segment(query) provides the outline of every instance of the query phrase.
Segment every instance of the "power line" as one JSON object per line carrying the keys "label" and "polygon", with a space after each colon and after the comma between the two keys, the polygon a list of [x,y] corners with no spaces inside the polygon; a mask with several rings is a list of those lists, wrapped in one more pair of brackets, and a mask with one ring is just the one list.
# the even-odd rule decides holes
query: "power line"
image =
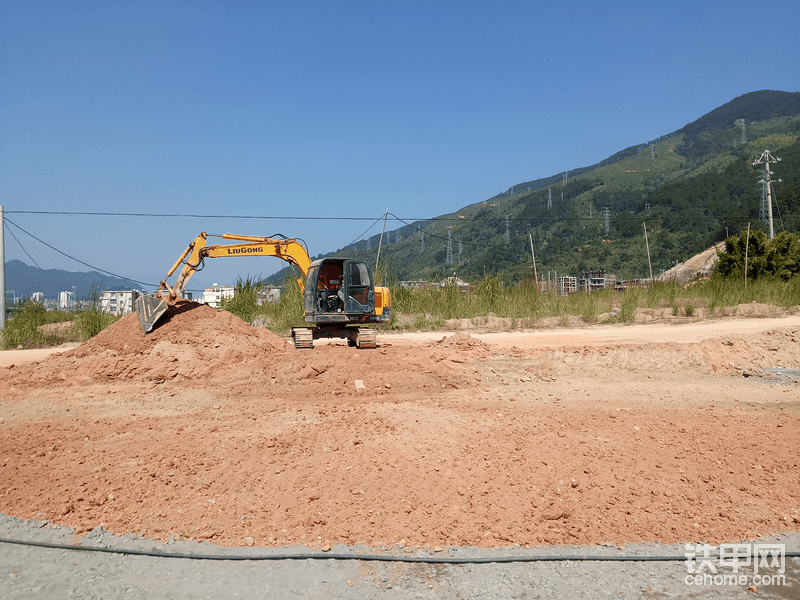
{"label": "power line", "polygon": [[[60,215],[65,216],[104,216],[127,217],[180,218],[229,219],[252,220],[293,220],[316,221],[379,221],[384,215],[380,216],[377,220],[372,217],[322,217],[251,215],[213,215],[191,214],[127,213],[99,212],[42,211],[6,210],[6,214]],[[484,221],[495,222],[502,220],[497,217],[470,217],[465,220],[464,216],[428,217],[406,217],[400,218],[390,213],[397,220],[409,226],[409,222],[447,222],[452,221],[463,222],[480,222]],[[589,219],[578,217],[568,217],[510,217],[509,222],[535,223],[560,222],[583,222]],[[657,218],[663,221],[685,221],[694,220],[683,217],[662,215]]]}
{"label": "power line", "polygon": [[[64,252],[35,236],[7,218],[4,218],[5,222],[10,223],[29,236],[51,249],[66,257],[92,269],[123,280],[132,282],[142,286],[152,287],[156,287],[155,284],[142,282],[99,268],[74,257]],[[26,250],[26,254],[33,260],[30,256]]]}
{"label": "power line", "polygon": [[283,220],[339,220],[362,221],[372,220],[372,217],[326,217],[282,216],[260,215],[233,215],[211,214],[189,214],[167,213],[133,213],[111,212],[91,212],[69,211],[45,211],[7,210],[6,213],[21,214],[56,215],[79,216],[107,216],[130,217],[173,218],[201,218],[208,219],[212,218],[233,219],[258,220],[262,219]]}
{"label": "power line", "polygon": [[[481,244],[466,242],[463,243],[466,245],[479,248],[498,248],[505,247],[505,244]],[[388,214],[399,222],[415,230],[420,232],[424,235],[425,234],[424,230],[413,225],[391,213]],[[448,239],[446,238],[429,232],[428,236],[445,241]],[[497,219],[488,219],[486,220],[497,221]],[[440,219],[430,219],[427,221],[438,220]],[[424,236],[423,238],[423,251],[424,249]]]}
{"label": "power line", "polygon": [[380,220],[384,218],[384,215],[381,215],[381,216],[374,220],[374,222],[363,232],[358,236],[349,244],[347,244],[348,246],[354,244],[359,240],[375,226]]}
{"label": "power line", "polygon": [[[15,235],[11,229],[11,228],[6,226],[10,235],[13,237],[22,250],[46,278],[50,280],[61,292],[65,291],[62,287],[49,276],[33,258]],[[11,222],[6,219],[2,219],[5,221]]]}

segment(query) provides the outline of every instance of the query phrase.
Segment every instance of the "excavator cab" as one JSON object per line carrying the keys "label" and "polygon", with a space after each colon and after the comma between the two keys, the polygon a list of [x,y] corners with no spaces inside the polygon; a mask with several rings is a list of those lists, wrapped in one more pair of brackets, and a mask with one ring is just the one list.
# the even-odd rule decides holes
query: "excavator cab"
{"label": "excavator cab", "polygon": [[376,329],[365,326],[371,323],[382,323],[391,321],[391,305],[388,288],[375,288],[371,272],[365,262],[344,258],[325,258],[311,263],[308,269],[304,289],[304,320],[312,327],[293,327],[292,337],[295,348],[312,348],[314,339],[331,338],[345,338],[351,346],[362,348],[376,348]]}
{"label": "excavator cab", "polygon": [[305,320],[314,324],[329,323],[362,323],[366,321],[366,317],[375,313],[375,295],[372,277],[369,269],[365,263],[351,259],[327,258],[313,262],[309,268],[304,293]]}

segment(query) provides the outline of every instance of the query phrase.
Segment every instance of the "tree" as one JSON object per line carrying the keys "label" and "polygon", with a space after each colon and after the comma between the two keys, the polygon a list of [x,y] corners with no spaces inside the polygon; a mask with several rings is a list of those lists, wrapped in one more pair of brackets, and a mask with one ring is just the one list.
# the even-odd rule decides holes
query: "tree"
{"label": "tree", "polygon": [[747,232],[729,237],[726,241],[725,252],[718,252],[719,257],[714,271],[724,276],[743,277],[745,272],[745,260],[747,263],[747,277],[754,280],[760,277],[775,277],[786,281],[800,272],[800,236],[787,232],[781,232],[773,240],[769,240],[767,234],[760,230],[751,230],[748,239]]}

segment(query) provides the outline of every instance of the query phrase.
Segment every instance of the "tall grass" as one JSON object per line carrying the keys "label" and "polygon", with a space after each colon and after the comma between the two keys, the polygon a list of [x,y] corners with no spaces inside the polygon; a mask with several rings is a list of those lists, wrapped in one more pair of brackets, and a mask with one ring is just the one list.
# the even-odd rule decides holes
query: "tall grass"
{"label": "tall grass", "polygon": [[744,286],[743,280],[715,277],[683,289],[675,282],[656,282],[650,289],[633,287],[621,292],[609,290],[560,296],[552,292],[539,293],[532,287],[502,287],[497,280],[489,278],[478,285],[477,290],[465,293],[452,286],[416,290],[392,288],[393,320],[389,327],[400,329],[410,328],[429,329],[443,328],[449,319],[473,319],[490,316],[515,319],[511,326],[525,325],[537,319],[576,317],[587,323],[597,322],[599,316],[610,313],[616,307],[620,322],[633,323],[638,309],[670,309],[675,317],[695,317],[698,309],[703,308],[712,313],[717,309],[755,302],[787,308],[800,305],[800,287],[798,278],[788,282],[762,279]]}
{"label": "tall grass", "polygon": [[[498,278],[488,277],[472,291],[464,292],[453,286],[415,290],[395,286],[391,288],[392,300],[392,321],[383,328],[434,330],[444,328],[450,319],[476,319],[494,317],[512,319],[511,327],[532,327],[538,319],[577,317],[587,323],[597,322],[604,313],[609,320],[617,318],[608,316],[614,310],[621,322],[633,323],[639,308],[671,308],[675,316],[692,317],[702,308],[710,315],[729,307],[756,302],[786,309],[800,305],[800,276],[788,281],[760,278],[745,285],[743,279],[715,276],[709,280],[696,282],[685,289],[674,283],[656,283],[651,289],[630,288],[621,293],[611,290],[560,296],[552,292],[540,293],[531,287],[504,287]],[[33,348],[57,345],[67,341],[85,341],[118,320],[119,316],[106,314],[100,311],[98,297],[84,303],[84,309],[77,314],[45,310],[41,304],[27,299],[15,316],[9,319],[2,333],[2,348]],[[303,298],[296,280],[290,277],[284,283],[284,291],[278,302],[256,305],[261,282],[249,279],[237,283],[235,296],[222,302],[223,307],[248,322],[266,327],[281,334],[288,333],[292,327],[305,325],[303,314]],[[72,332],[65,334],[43,332],[40,326],[61,321],[74,321]]]}
{"label": "tall grass", "polygon": [[[76,313],[61,311],[47,311],[41,303],[28,299],[23,300],[21,308],[7,320],[5,327],[2,331],[0,347],[6,349],[17,348],[30,349],[56,346],[68,342],[84,342],[118,320],[121,316],[105,314],[99,309],[99,297],[84,303],[84,308]],[[48,330],[44,325],[72,322],[73,326],[59,331]]]}
{"label": "tall grass", "polygon": [[296,279],[290,276],[285,279],[282,293],[278,302],[268,302],[257,307],[253,299],[253,306],[246,312],[252,315],[252,319],[243,319],[253,324],[264,326],[276,332],[283,334],[288,333],[292,327],[301,326],[305,324],[303,316],[304,312],[303,296]]}
{"label": "tall grass", "polygon": [[703,300],[711,310],[739,305],[753,302],[781,307],[785,309],[795,306],[800,305],[800,277],[795,277],[785,282],[776,278],[768,278],[762,277],[753,281],[749,281],[745,287],[743,279],[715,277],[700,285],[692,286],[691,290],[698,298]]}
{"label": "tall grass", "polygon": [[259,295],[265,286],[264,281],[252,278],[248,276],[244,281],[240,276],[234,287],[234,294],[231,298],[223,297],[220,303],[220,308],[238,316],[247,323],[252,323],[258,313],[258,307],[257,303]]}
{"label": "tall grass", "polygon": [[96,335],[120,319],[121,315],[108,314],[102,311],[100,300],[101,291],[98,287],[93,286],[90,291],[89,295],[81,304],[82,308],[77,314],[75,321],[75,330],[80,341],[84,342]]}
{"label": "tall grass", "polygon": [[22,306],[15,316],[9,318],[2,332],[2,342],[4,348],[14,348],[18,347],[31,348],[41,347],[51,344],[53,340],[46,335],[39,331],[39,327],[48,323],[47,312],[42,304],[26,298],[23,302]]}

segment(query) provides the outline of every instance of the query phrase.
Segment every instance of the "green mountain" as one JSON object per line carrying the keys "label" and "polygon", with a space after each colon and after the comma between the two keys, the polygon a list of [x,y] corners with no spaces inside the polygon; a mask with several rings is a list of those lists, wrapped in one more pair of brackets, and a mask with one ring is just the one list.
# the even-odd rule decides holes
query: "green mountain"
{"label": "green mountain", "polygon": [[[766,149],[782,161],[772,165],[774,188],[775,232],[800,230],[800,92],[764,91],[742,95],[678,130],[647,143],[626,148],[598,164],[515,185],[493,198],[423,222],[405,223],[389,217],[381,248],[379,271],[384,279],[438,279],[455,273],[464,280],[475,281],[498,274],[507,285],[532,275],[532,247],[540,279],[551,273],[577,275],[586,271],[603,271],[627,278],[648,276],[648,244],[654,275],[748,227],[766,229],[762,214],[762,165],[753,165]],[[336,255],[361,258],[374,266],[381,235],[376,235],[336,251]],[[285,274],[279,273],[271,279],[280,280]]]}

